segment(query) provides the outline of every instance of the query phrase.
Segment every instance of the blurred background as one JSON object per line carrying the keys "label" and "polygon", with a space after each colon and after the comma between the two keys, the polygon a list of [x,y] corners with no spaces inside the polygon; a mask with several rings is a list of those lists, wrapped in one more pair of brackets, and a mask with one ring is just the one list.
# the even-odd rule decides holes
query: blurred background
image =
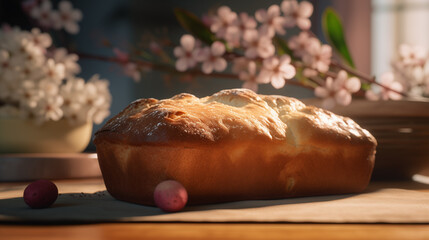
{"label": "blurred background", "polygon": [[[65,45],[77,52],[103,56],[115,56],[111,47],[106,47],[106,43],[124,51],[132,51],[145,37],[156,34],[166,37],[174,44],[178,45],[180,36],[186,32],[179,25],[173,13],[173,9],[177,7],[183,8],[199,16],[222,5],[226,5],[236,12],[245,11],[252,15],[258,9],[262,8],[266,9],[272,4],[280,4],[281,1],[268,0],[264,1],[249,0],[245,3],[241,0],[208,0],[204,1],[186,0],[164,0],[160,1],[118,0],[72,0],[73,6],[81,10],[84,16],[80,24],[80,32],[76,35],[67,35],[54,38],[54,45]],[[377,76],[390,69],[390,60],[398,47],[400,43],[415,44],[429,46],[429,32],[426,28],[429,21],[429,0],[311,0],[314,6],[314,12],[312,18],[312,30],[324,42],[320,19],[325,8],[331,6],[338,12],[343,21],[346,36],[350,51],[357,67],[361,72]],[[191,81],[168,79],[162,73],[153,72],[142,75],[141,81],[137,82],[124,75],[118,64],[90,59],[82,58],[78,61],[82,69],[80,76],[87,80],[94,74],[99,74],[101,78],[109,80],[113,100],[111,110],[111,116],[118,113],[131,102],[138,98],[167,98],[182,92],[188,92],[200,97],[209,95],[222,89],[241,87],[242,81],[229,79],[199,78]],[[7,24],[29,30],[33,27],[31,20],[22,10],[21,1],[15,0],[0,0],[0,20],[2,24]],[[270,84],[260,86],[259,93],[283,95],[300,98],[306,98],[313,97],[313,92],[302,88],[288,85],[281,89],[274,89]],[[91,151],[95,148],[91,143],[87,150]],[[95,125],[95,131],[102,125]],[[286,35],[295,33],[289,31]],[[53,1],[54,5],[59,1]]]}

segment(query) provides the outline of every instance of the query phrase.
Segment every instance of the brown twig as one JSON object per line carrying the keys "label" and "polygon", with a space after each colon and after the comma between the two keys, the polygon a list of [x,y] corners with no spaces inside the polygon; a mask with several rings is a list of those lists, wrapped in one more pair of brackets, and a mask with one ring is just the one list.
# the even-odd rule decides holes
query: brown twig
{"label": "brown twig", "polygon": [[[192,69],[185,72],[181,72],[176,70],[173,66],[164,64],[158,64],[146,61],[140,60],[136,60],[124,61],[116,57],[112,57],[96,55],[85,53],[76,53],[79,57],[83,58],[116,63],[122,65],[127,63],[132,62],[142,67],[144,67],[159,71],[166,72],[177,75],[188,74],[193,76],[204,77],[210,77],[228,79],[239,79],[237,74],[223,73],[219,73],[215,72],[208,74],[206,74],[200,70]],[[295,85],[309,89],[314,89],[314,88],[301,83],[297,81],[289,80],[288,79],[287,84]]]}
{"label": "brown twig", "polygon": [[85,53],[76,53],[80,58],[84,58],[107,62],[111,62],[116,63],[122,65],[131,62],[136,64],[141,67],[149,68],[153,70],[170,73],[176,75],[189,74],[195,76],[210,77],[223,78],[234,79],[238,79],[238,76],[236,74],[220,73],[215,72],[210,74],[205,74],[204,72],[197,70],[189,70],[185,72],[181,72],[176,70],[173,66],[165,64],[155,63],[150,62],[141,60],[134,60],[124,61],[116,57],[112,57],[96,55]]}

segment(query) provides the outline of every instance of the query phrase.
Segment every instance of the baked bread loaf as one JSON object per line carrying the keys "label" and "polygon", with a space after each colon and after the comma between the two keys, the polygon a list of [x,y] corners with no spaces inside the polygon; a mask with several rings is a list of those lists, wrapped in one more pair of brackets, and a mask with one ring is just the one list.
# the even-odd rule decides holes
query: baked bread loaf
{"label": "baked bread loaf", "polygon": [[117,199],[141,204],[154,205],[153,192],[157,184],[165,180],[176,180],[183,184],[188,192],[189,199],[188,204],[197,204],[256,199],[276,199],[289,197],[351,193],[363,191],[369,182],[374,164],[376,141],[372,135],[348,118],[339,116],[325,110],[305,105],[297,99],[280,96],[259,95],[249,90],[242,89],[222,90],[211,96],[200,98],[184,93],[165,100],[141,99],[132,103],[121,112],[108,121],[95,135],[94,141],[97,151],[101,170],[108,192]]}

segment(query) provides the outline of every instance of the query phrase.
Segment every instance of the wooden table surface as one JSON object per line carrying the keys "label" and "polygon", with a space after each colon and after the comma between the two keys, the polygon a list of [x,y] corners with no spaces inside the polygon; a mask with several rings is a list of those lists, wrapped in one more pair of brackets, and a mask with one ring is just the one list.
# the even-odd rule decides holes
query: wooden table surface
{"label": "wooden table surface", "polygon": [[[93,240],[104,239],[108,240],[119,239],[231,239],[429,239],[429,224],[315,224],[281,223],[276,224],[268,223],[149,223],[111,223],[89,224],[52,225],[0,223],[0,240],[37,239],[43,240],[56,239],[89,239]],[[385,187],[396,187],[406,189],[412,189],[420,191],[429,191],[429,186],[410,182],[390,182],[372,184],[371,187],[376,188],[381,185]],[[0,183],[0,186],[12,186],[19,183]],[[94,179],[78,181],[94,182]]]}

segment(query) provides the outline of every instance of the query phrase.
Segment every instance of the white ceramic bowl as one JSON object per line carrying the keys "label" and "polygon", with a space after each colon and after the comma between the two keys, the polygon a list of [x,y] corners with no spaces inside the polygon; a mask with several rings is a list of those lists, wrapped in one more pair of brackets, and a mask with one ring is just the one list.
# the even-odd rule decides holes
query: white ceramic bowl
{"label": "white ceramic bowl", "polygon": [[15,118],[0,118],[0,153],[77,153],[83,151],[90,142],[92,133],[92,123],[86,123],[78,125],[71,125],[67,120],[53,121],[46,122],[40,125],[35,124],[34,121]]}

